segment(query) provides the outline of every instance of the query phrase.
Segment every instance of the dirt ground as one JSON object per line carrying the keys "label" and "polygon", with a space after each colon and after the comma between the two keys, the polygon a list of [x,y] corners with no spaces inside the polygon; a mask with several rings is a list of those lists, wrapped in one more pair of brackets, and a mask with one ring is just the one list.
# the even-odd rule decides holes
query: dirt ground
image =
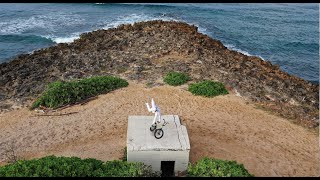
{"label": "dirt ground", "polygon": [[[162,114],[178,114],[181,120],[187,127],[191,144],[190,159],[192,163],[205,156],[227,160],[233,160],[243,164],[254,176],[319,176],[319,140],[317,134],[292,123],[287,120],[273,115],[256,107],[234,93],[228,95],[209,98],[194,96],[186,90],[186,86],[172,87],[165,85],[146,89],[146,84],[129,82],[129,86],[98,97],[86,104],[73,106],[54,113],[56,114],[72,113],[68,115],[56,116],[38,116],[44,113],[31,111],[26,108],[0,114],[0,143],[15,142],[17,152],[20,157],[27,159],[40,157],[53,154],[59,156],[77,156],[83,158],[96,158],[104,161],[109,160],[120,159],[123,155],[123,150],[126,144],[127,119],[129,115],[153,115],[146,110],[145,103],[152,96],[161,109]],[[4,150],[4,146],[1,146],[0,155]],[[4,161],[4,157],[0,157],[0,161]]]}

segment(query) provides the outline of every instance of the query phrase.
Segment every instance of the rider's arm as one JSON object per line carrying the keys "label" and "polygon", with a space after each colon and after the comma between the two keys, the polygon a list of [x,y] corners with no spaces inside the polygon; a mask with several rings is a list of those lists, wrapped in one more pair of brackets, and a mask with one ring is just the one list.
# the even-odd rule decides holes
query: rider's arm
{"label": "rider's arm", "polygon": [[152,110],[149,105],[150,104],[146,103],[147,108],[150,113]]}

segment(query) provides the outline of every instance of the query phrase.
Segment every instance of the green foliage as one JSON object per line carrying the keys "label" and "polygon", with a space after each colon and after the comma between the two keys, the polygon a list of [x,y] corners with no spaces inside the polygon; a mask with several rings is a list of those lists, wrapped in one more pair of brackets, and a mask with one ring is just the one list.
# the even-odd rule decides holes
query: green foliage
{"label": "green foliage", "polygon": [[225,94],[228,94],[228,92],[225,88],[223,84],[220,82],[216,82],[209,80],[204,80],[204,81],[197,83],[190,84],[188,89],[191,93],[195,95],[199,95],[207,97],[212,97]]}
{"label": "green foliage", "polygon": [[187,75],[188,74],[177,72],[170,72],[167,74],[166,75],[164,79],[164,82],[170,85],[175,86],[181,85],[185,83],[190,80],[192,79]]}
{"label": "green foliage", "polygon": [[237,164],[236,161],[228,161],[215,159],[211,159],[207,157],[205,157],[200,160],[193,166],[189,163],[187,172],[187,176],[192,177],[253,177],[253,175],[249,174],[249,172],[244,168],[243,164]]}
{"label": "green foliage", "polygon": [[41,105],[46,107],[55,108],[68,104],[72,104],[79,101],[95,96],[99,94],[107,93],[111,91],[119,88],[128,86],[128,82],[124,80],[117,77],[109,76],[98,76],[75,81],[65,82],[57,81],[49,84],[46,90],[32,105],[31,110]]}
{"label": "green foliage", "polygon": [[142,163],[130,163],[123,161],[116,160],[112,161],[102,162],[102,161],[90,158],[86,159],[81,159],[77,157],[62,157],[48,156],[43,158],[30,160],[18,161],[15,163],[0,167],[0,177],[137,177],[156,176],[160,175],[152,172],[151,166],[147,166]]}
{"label": "green foliage", "polygon": [[123,161],[127,161],[127,147],[125,147],[123,151],[124,154],[123,155],[122,159]]}

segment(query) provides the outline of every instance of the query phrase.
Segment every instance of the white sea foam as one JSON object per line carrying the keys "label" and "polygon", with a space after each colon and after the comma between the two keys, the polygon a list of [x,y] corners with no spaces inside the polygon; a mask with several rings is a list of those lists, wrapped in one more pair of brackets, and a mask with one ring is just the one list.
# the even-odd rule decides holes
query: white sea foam
{"label": "white sea foam", "polygon": [[203,27],[202,27],[197,23],[193,23],[185,22],[190,25],[194,25],[198,27],[198,32],[205,34],[207,34],[207,29]]}
{"label": "white sea foam", "polygon": [[29,30],[31,30],[35,28],[41,28],[45,30],[43,31],[54,32],[59,31],[59,28],[68,26],[72,26],[83,23],[83,20],[80,15],[76,15],[71,13],[56,12],[52,12],[45,15],[38,15],[32,16],[28,18],[22,18],[12,19],[5,21],[1,21],[0,24],[0,33],[3,34],[20,34]]}
{"label": "white sea foam", "polygon": [[[80,34],[79,36],[80,33],[74,33],[69,37],[57,37],[52,35],[44,36],[40,36],[45,38],[48,39],[49,39],[58,44],[59,43],[70,43],[79,38],[80,38]],[[41,49],[43,48],[39,48],[28,52],[28,54],[32,54],[36,51],[40,49]]]}
{"label": "white sea foam", "polygon": [[[121,16],[110,22],[106,23],[107,25],[102,28],[103,29],[115,28],[122,24],[133,24],[137,22],[148,21],[155,20],[174,21],[178,21],[178,20],[171,17],[168,17],[163,14],[157,17],[147,16],[149,15],[143,14],[131,14],[129,15]],[[42,37],[49,39],[55,42],[56,43],[70,43],[79,38],[81,33],[85,33],[83,32],[79,32],[77,33],[73,33],[70,35],[61,37],[53,35],[49,35],[43,36]],[[199,28],[199,31],[205,31],[205,29],[201,28]]]}
{"label": "white sea foam", "polygon": [[79,38],[79,36],[73,36],[69,37],[58,37],[53,39],[54,42],[59,43],[69,43],[74,41],[74,40]]}
{"label": "white sea foam", "polygon": [[53,41],[56,43],[70,43],[79,38],[80,38],[80,33],[74,33],[69,36],[63,37],[58,37],[53,35],[43,36],[41,37],[44,37]]}
{"label": "white sea foam", "polygon": [[163,15],[155,17],[149,16],[145,14],[141,13],[143,14],[133,14],[129,15],[121,16],[110,22],[106,22],[107,25],[102,28],[104,29],[115,28],[120,25],[123,24],[133,24],[137,22],[147,21],[156,20],[173,21],[178,21],[178,20],[171,17],[167,17]]}
{"label": "white sea foam", "polygon": [[166,16],[166,14],[163,14],[159,16],[149,16],[145,14],[141,13],[142,14],[134,14],[122,16],[118,17],[117,19],[110,22],[106,22],[107,25],[102,28],[104,29],[115,28],[120,25],[123,24],[131,24],[131,25],[137,22],[148,21],[156,20],[171,21],[182,21],[190,25],[194,25],[198,27],[198,31],[201,33],[206,34],[207,30],[206,28],[202,27],[197,23],[187,22],[180,19],[178,19],[171,17]]}
{"label": "white sea foam", "polygon": [[240,49],[235,47],[235,46],[231,44],[227,44],[225,45],[228,49],[236,51],[248,56],[255,56],[261,58],[262,60],[266,60],[264,58],[258,55],[253,55],[249,53],[246,51],[244,51]]}
{"label": "white sea foam", "polygon": [[250,54],[246,51],[244,51],[240,49],[235,47],[234,45],[230,44],[226,44],[225,46],[229,49],[236,51],[248,56],[254,56]]}
{"label": "white sea foam", "polygon": [[[148,21],[155,20],[174,21],[179,21],[179,20],[174,18],[165,16],[165,14],[155,17],[149,16],[145,14],[129,14],[131,15],[127,15],[121,16],[110,22],[107,22],[105,26],[101,29],[106,29],[115,28],[122,24],[133,24],[137,22]],[[64,37],[60,37],[49,35],[51,36],[42,36],[49,39],[57,43],[68,43],[72,42],[80,37],[80,33],[73,33],[72,35]],[[199,25],[195,23],[191,23],[185,22],[191,25],[196,25],[198,28],[199,32],[204,33],[206,32],[206,29],[199,26]]]}
{"label": "white sea foam", "polygon": [[[80,15],[76,15],[71,13],[61,12],[50,12],[45,15],[35,15],[31,17],[27,18],[22,18],[12,19],[9,21],[4,21],[0,22],[0,34],[21,34],[27,31],[31,31],[35,28],[40,29],[44,29],[44,33],[50,33],[51,35],[41,36],[53,41],[57,43],[69,43],[79,38],[80,33],[74,33],[70,35],[59,37],[61,36],[52,35],[61,30],[58,28],[69,26],[73,26],[78,25],[83,23],[84,21]],[[150,16],[143,13],[138,14],[134,13],[134,14],[120,16],[113,20],[109,20],[103,23],[103,29],[115,28],[122,24],[133,24],[137,22],[156,20],[171,21],[183,21],[183,20],[171,17],[164,14],[157,16]],[[202,27],[197,23],[189,22],[184,21],[185,22],[191,25],[197,25],[199,32],[206,34],[206,29]],[[94,3],[97,4],[106,4],[104,3]]]}
{"label": "white sea foam", "polygon": [[204,34],[208,33],[207,32],[206,28],[201,27],[197,25],[198,29],[198,31]]}

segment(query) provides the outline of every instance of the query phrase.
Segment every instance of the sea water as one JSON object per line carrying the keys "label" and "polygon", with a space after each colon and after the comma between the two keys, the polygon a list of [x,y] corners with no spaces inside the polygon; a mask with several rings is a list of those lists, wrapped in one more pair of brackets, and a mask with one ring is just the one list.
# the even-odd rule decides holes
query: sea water
{"label": "sea water", "polygon": [[164,20],[181,21],[198,26],[199,31],[221,41],[228,48],[250,56],[257,56],[279,65],[281,69],[289,73],[318,84],[319,80],[319,4],[274,4],[270,3],[264,4],[248,3],[250,4],[190,3],[136,3],[132,4],[126,3],[73,3],[67,4],[63,3],[30,3],[8,4],[0,3],[0,63],[9,61],[14,57],[22,53],[31,53],[35,50],[51,46],[57,43],[71,42],[79,37],[81,33],[95,30],[112,28],[122,24],[159,19]]}

